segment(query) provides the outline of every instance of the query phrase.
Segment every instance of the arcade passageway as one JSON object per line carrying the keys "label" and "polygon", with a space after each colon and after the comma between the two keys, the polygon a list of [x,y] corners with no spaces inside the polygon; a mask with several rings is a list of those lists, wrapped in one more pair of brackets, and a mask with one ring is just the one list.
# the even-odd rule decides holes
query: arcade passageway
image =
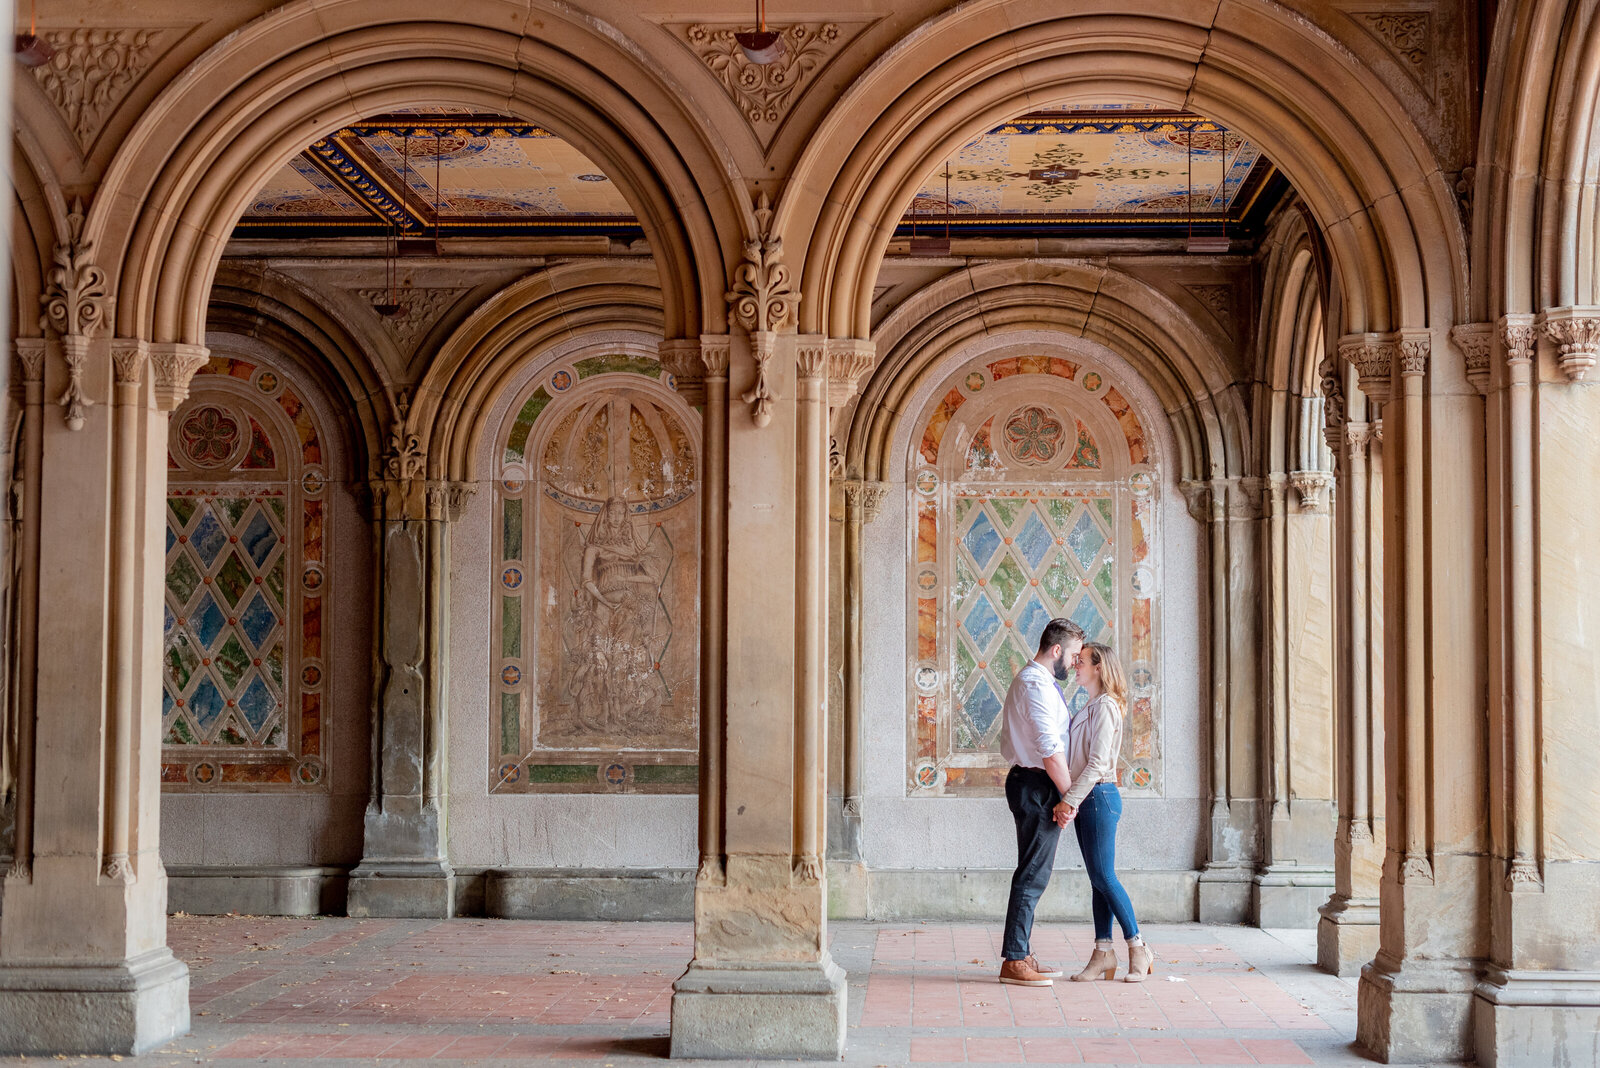
{"label": "arcade passageway", "polygon": [[[287,1068],[316,1060],[391,1065],[420,1060],[496,1066],[532,1060],[597,1062],[621,1068],[666,1057],[671,986],[693,952],[690,924],[174,916],[170,928],[172,947],[191,969],[194,1032],[142,1057],[122,1059],[125,1068],[170,1068],[198,1063],[232,1066],[267,1062]],[[832,924],[832,953],[850,973],[848,1062],[870,1065],[914,1063],[1328,1065],[1369,1063],[1353,1049],[1356,983],[1315,970],[1313,932],[1192,924],[1156,925],[1147,932],[1161,954],[1154,980],[1144,984],[1059,982],[1053,989],[1008,988],[995,982],[999,927],[941,923],[890,924]],[[1041,958],[1073,963],[1087,956],[1091,932],[1082,924],[1041,924],[1034,941]]]}

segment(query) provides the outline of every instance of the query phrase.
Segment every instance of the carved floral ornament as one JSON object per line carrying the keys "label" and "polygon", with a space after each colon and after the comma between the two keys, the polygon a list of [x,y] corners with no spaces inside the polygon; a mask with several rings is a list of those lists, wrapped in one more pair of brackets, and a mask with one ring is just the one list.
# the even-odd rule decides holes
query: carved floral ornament
{"label": "carved floral ornament", "polygon": [[762,64],[752,62],[736,42],[735,35],[742,27],[693,24],[679,29],[689,46],[719,81],[763,140],[768,142],[809,81],[843,42],[839,27],[833,23],[796,23],[781,29],[783,51],[773,62]]}
{"label": "carved floral ornament", "polygon": [[53,48],[53,59],[31,72],[48,98],[58,107],[81,148],[87,151],[115,109],[165,49],[175,28],[122,27],[102,28],[45,29],[39,33]]}
{"label": "carved floral ornament", "polygon": [[1463,355],[1466,376],[1471,384],[1481,393],[1485,393],[1489,385],[1491,367],[1490,363],[1494,329],[1491,323],[1471,323],[1453,326],[1450,333],[1453,342]]}
{"label": "carved floral ornament", "polygon": [[759,428],[771,423],[773,404],[778,398],[768,380],[769,365],[774,352],[775,332],[793,324],[800,295],[791,285],[790,272],[782,262],[782,240],[771,232],[772,210],[768,196],[762,192],[755,208],[756,236],[744,242],[744,262],[736,269],[733,287],[726,295],[729,306],[729,326],[740,326],[751,335],[753,353],[757,366],[757,381],[741,398],[752,407],[752,419]]}
{"label": "carved floral ornament", "polygon": [[93,262],[93,244],[82,237],[86,216],[80,199],[75,201],[67,217],[68,239],[55,245],[53,251],[54,266],[47,273],[45,290],[40,298],[43,309],[39,321],[40,331],[54,330],[61,339],[63,356],[68,368],[68,386],[56,402],[63,408],[68,429],[76,431],[84,426],[87,408],[93,403],[84,392],[82,381],[88,358],[88,339],[106,324],[111,302],[105,272]]}
{"label": "carved floral ornament", "polygon": [[1570,381],[1581,382],[1600,360],[1600,306],[1548,308],[1543,314],[1543,332],[1546,339],[1557,348],[1557,362]]}

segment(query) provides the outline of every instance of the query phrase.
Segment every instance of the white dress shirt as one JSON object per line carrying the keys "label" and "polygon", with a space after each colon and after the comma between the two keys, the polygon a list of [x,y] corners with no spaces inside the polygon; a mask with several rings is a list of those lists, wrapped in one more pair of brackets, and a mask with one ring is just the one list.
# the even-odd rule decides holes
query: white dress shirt
{"label": "white dress shirt", "polygon": [[1015,676],[1007,692],[1003,707],[1002,755],[1014,765],[1043,769],[1045,757],[1065,752],[1065,740],[1070,713],[1050,671],[1031,660]]}

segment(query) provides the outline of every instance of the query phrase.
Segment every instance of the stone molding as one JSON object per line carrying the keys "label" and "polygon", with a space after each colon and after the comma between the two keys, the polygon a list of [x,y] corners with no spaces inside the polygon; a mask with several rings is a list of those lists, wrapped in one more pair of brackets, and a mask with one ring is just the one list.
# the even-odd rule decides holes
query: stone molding
{"label": "stone molding", "polygon": [[1376,403],[1384,403],[1390,398],[1392,369],[1397,349],[1396,339],[1391,335],[1369,332],[1342,336],[1337,344],[1339,357],[1355,366],[1363,394]]}
{"label": "stone molding", "polygon": [[1298,496],[1300,511],[1304,513],[1319,514],[1327,512],[1328,492],[1334,481],[1333,477],[1328,471],[1293,471],[1289,476],[1290,485],[1294,488]]}
{"label": "stone molding", "polygon": [[210,359],[210,350],[204,346],[181,343],[151,343],[146,346],[153,381],[156,406],[163,411],[171,413],[187,399],[192,378]]}
{"label": "stone molding", "polygon": [[55,51],[52,59],[31,72],[44,93],[59,110],[82,151],[88,151],[110,115],[166,49],[164,39],[173,32],[172,28],[129,27],[81,28],[43,30],[39,33]]}
{"label": "stone molding", "polygon": [[673,28],[722,85],[762,141],[769,145],[774,133],[812,79],[845,41],[838,25],[832,22],[810,22],[771,27],[779,32],[784,45],[782,54],[771,64],[754,64],[737,44],[734,33],[756,29],[742,24],[709,24],[697,23]]}
{"label": "stone molding", "polygon": [[1544,337],[1558,348],[1557,362],[1569,381],[1581,382],[1600,360],[1600,306],[1569,306],[1547,309],[1541,316]]}
{"label": "stone molding", "polygon": [[794,323],[800,295],[792,286],[788,267],[782,261],[782,239],[771,232],[772,209],[767,194],[761,193],[754,212],[757,236],[744,241],[744,262],[736,269],[733,287],[726,295],[730,328],[736,324],[751,335],[752,353],[757,365],[757,382],[740,397],[751,406],[752,420],[758,428],[771,424],[774,403],[779,397],[768,381],[768,373],[775,346],[774,333]]}
{"label": "stone molding", "polygon": [[871,371],[876,359],[876,343],[870,339],[834,338],[827,342],[828,348],[829,404],[831,409],[841,408],[857,393],[861,380]]}
{"label": "stone molding", "polygon": [[55,265],[48,271],[44,293],[40,297],[43,310],[39,322],[41,331],[52,328],[63,337],[93,336],[108,320],[112,301],[105,272],[93,260],[93,243],[82,238],[85,217],[82,199],[77,199],[67,217],[68,230],[67,241],[55,243],[53,254]]}
{"label": "stone molding", "polygon": [[1354,19],[1392,54],[1411,77],[1432,97],[1434,90],[1433,79],[1428,63],[1432,40],[1432,26],[1430,14],[1425,11],[1352,11],[1349,16]]}
{"label": "stone molding", "polygon": [[1491,375],[1491,353],[1494,337],[1494,323],[1483,322],[1461,324],[1451,327],[1450,338],[1463,355],[1467,379],[1480,394],[1488,393]]}
{"label": "stone molding", "polygon": [[1203,524],[1223,519],[1256,520],[1263,518],[1267,501],[1274,489],[1265,479],[1258,477],[1233,477],[1187,481],[1180,483],[1191,516]]}

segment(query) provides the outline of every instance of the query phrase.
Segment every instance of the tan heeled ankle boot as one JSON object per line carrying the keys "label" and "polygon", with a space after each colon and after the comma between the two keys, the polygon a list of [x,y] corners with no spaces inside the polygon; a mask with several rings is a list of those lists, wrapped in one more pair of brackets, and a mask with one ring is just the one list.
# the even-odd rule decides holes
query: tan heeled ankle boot
{"label": "tan heeled ankle boot", "polygon": [[1082,971],[1071,977],[1073,981],[1085,982],[1102,980],[1111,981],[1114,977],[1118,962],[1114,950],[1097,944],[1088,962]]}
{"label": "tan heeled ankle boot", "polygon": [[1129,967],[1123,981],[1133,983],[1140,982],[1153,973],[1153,955],[1147,944],[1141,943],[1129,945]]}

